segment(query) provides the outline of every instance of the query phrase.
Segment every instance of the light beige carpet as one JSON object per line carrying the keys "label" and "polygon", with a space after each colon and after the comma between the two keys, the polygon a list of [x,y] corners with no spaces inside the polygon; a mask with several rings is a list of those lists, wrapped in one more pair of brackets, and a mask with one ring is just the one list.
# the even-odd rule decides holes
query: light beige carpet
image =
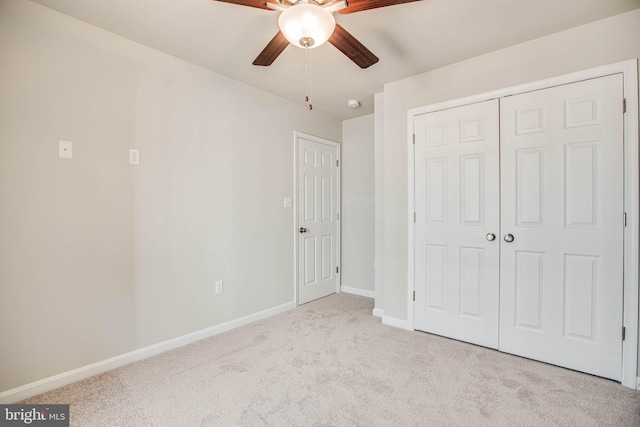
{"label": "light beige carpet", "polygon": [[401,330],[383,325],[372,314],[373,300],[339,293],[268,319],[62,388],[30,399],[27,403],[70,403],[72,426],[456,426],[640,426],[640,393],[623,387],[618,383],[428,334]]}

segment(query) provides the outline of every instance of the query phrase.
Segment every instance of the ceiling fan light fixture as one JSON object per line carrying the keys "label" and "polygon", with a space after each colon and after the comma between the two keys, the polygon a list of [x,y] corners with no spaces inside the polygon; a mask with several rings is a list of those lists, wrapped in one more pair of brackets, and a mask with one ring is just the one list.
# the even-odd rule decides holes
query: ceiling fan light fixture
{"label": "ceiling fan light fixture", "polygon": [[335,28],[335,20],[332,14],[318,5],[302,3],[290,7],[283,11],[279,17],[278,24],[281,32],[290,43],[298,47],[305,48],[314,48],[320,46],[326,42],[332,34]]}

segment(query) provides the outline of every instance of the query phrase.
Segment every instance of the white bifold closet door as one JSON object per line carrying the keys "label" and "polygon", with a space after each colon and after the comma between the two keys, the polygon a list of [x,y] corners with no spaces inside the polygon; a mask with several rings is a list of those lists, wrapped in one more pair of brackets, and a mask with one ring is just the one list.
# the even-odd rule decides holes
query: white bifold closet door
{"label": "white bifold closet door", "polygon": [[415,119],[415,193],[416,215],[415,238],[415,328],[492,348],[498,348],[499,256],[499,142],[498,100],[484,102],[422,115]]}
{"label": "white bifold closet door", "polygon": [[[624,201],[623,196],[623,82],[620,74],[508,97],[501,100],[501,185],[502,205],[500,350],[617,380],[621,379],[622,338]],[[511,243],[504,242],[505,234],[515,237]]]}
{"label": "white bifold closet door", "polygon": [[614,75],[416,116],[415,124],[415,328],[619,381],[621,374],[623,283],[624,173],[623,148],[622,75]]}

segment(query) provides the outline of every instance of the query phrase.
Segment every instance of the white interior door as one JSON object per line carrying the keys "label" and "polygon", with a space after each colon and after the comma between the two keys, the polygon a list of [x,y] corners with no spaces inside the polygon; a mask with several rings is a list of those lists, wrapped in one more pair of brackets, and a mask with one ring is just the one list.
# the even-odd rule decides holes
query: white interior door
{"label": "white interior door", "polygon": [[421,330],[493,348],[498,348],[499,261],[499,142],[498,100],[490,101],[425,114],[415,117],[415,207],[416,213],[415,236],[415,328]]}
{"label": "white interior door", "polygon": [[500,350],[617,380],[621,378],[623,283],[623,88],[621,75],[615,75],[503,98],[501,102],[501,216],[502,226],[501,273]]}
{"label": "white interior door", "polygon": [[297,140],[298,164],[298,195],[297,199],[298,237],[298,264],[297,271],[298,303],[302,304],[336,292],[339,285],[338,267],[339,263],[339,176],[338,169],[339,153],[337,144],[315,138],[298,135]]}

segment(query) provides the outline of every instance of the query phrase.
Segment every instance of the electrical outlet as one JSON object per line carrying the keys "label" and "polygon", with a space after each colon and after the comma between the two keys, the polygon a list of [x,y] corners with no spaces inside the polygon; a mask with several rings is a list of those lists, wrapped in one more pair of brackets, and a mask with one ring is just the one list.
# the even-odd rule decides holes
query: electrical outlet
{"label": "electrical outlet", "polygon": [[59,156],[60,158],[71,159],[72,157],[72,142],[70,141],[59,140]]}
{"label": "electrical outlet", "polygon": [[129,152],[129,163],[132,165],[138,165],[139,163],[139,150],[135,149],[130,149]]}
{"label": "electrical outlet", "polygon": [[215,284],[215,292],[216,294],[220,294],[223,293],[223,281],[216,281]]}

